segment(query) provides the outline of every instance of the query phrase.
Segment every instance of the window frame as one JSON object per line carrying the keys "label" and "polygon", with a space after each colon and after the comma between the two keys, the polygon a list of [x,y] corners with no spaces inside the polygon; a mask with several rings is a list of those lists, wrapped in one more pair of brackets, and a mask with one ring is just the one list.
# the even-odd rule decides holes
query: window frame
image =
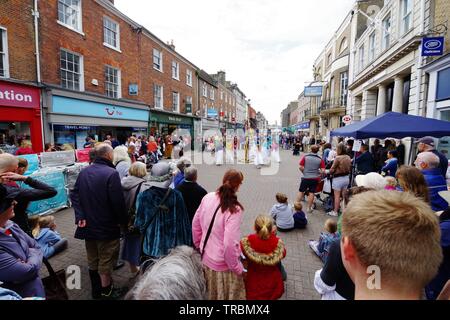
{"label": "window frame", "polygon": [[0,74],[0,78],[8,78],[10,77],[9,66],[9,56],[8,39],[7,28],[0,26],[0,30],[2,31],[1,35],[0,40],[3,44],[3,53],[1,53],[0,60],[4,54],[3,64],[4,70],[4,74],[2,77]]}
{"label": "window frame", "polygon": [[[60,73],[61,87],[68,90],[83,92],[85,91],[84,74],[84,56],[80,54],[64,48],[60,48],[59,55],[59,63],[60,65],[59,69]],[[79,90],[77,90],[69,88],[63,86],[62,72],[62,67],[61,62],[62,58],[61,53],[62,51],[66,51],[65,52],[73,55],[78,56],[79,60]],[[73,73],[73,72],[69,70],[65,70],[66,72],[68,71]]]}
{"label": "window frame", "polygon": [[[406,34],[412,29],[414,21],[413,20],[413,5],[412,0],[401,0],[400,3],[400,9],[401,29],[401,34],[404,35]],[[409,11],[405,13],[406,4],[409,4]],[[405,22],[407,18],[408,20],[408,27],[406,30],[406,26]]]}
{"label": "window frame", "polygon": [[206,98],[208,97],[208,90],[207,85],[204,81],[202,84],[202,96]]}
{"label": "window frame", "polygon": [[193,74],[192,70],[188,69],[186,69],[186,84],[191,87],[193,86]]}
{"label": "window frame", "polygon": [[79,9],[78,13],[77,21],[79,25],[79,29],[76,28],[60,20],[59,11],[59,6],[62,1],[66,1],[64,0],[58,0],[57,5],[57,23],[61,25],[84,36],[85,35],[83,32],[83,18],[82,20],[83,7],[82,0],[79,0]]}
{"label": "window frame", "polygon": [[348,71],[345,71],[340,73],[340,105],[342,106],[346,106],[348,101]]}
{"label": "window frame", "polygon": [[[382,50],[384,51],[390,48],[391,43],[392,17],[390,11],[382,20]],[[386,28],[386,22],[388,22],[389,20],[389,28]]]}
{"label": "window frame", "polygon": [[[172,60],[172,68],[171,66],[172,74],[172,79],[174,79],[178,81],[180,80],[180,65],[178,61],[174,60]],[[176,74],[174,76],[174,67],[176,67],[175,72],[176,70]]]}
{"label": "window frame", "polygon": [[210,88],[210,92],[209,96],[210,100],[214,101],[215,99],[215,91],[213,87]]}
{"label": "window frame", "polygon": [[363,43],[358,49],[358,69],[360,73],[364,68],[365,64],[364,54],[365,56],[365,46]]}
{"label": "window frame", "polygon": [[[153,55],[152,53],[153,61],[152,59],[153,65],[153,69],[154,69],[162,73],[163,73],[163,54],[162,50],[159,50],[155,48],[153,48]],[[155,67],[155,52],[158,52],[159,54],[159,61],[160,65],[159,66],[160,68]]]}
{"label": "window frame", "polygon": [[[339,54],[342,54],[348,47],[348,41],[347,37],[343,37],[340,44],[339,50]],[[345,47],[344,45],[345,43]]]}
{"label": "window frame", "polygon": [[375,60],[376,38],[376,33],[374,30],[369,36],[368,56],[368,62],[373,62],[371,61]]}
{"label": "window frame", "polygon": [[[178,113],[180,113],[180,93],[178,92],[172,91],[172,111]],[[177,104],[175,107],[175,97],[177,97]],[[176,110],[175,108],[176,106]]]}
{"label": "window frame", "polygon": [[[120,32],[120,24],[116,21],[105,15],[104,17],[103,15],[103,45],[109,48],[117,51],[121,53],[122,52],[121,50],[120,39],[121,41]],[[107,19],[110,23],[114,23],[117,27],[116,34],[116,41],[117,45],[116,47],[108,43],[106,37],[106,30],[105,22]],[[112,32],[115,32],[113,31],[109,30]]]}
{"label": "window frame", "polygon": [[[154,83],[153,89],[154,101],[154,108],[159,110],[163,110],[164,108],[164,87],[161,85]],[[156,100],[157,101],[156,89],[157,87],[160,88],[160,94],[159,96],[160,106],[157,106]]]}
{"label": "window frame", "polygon": [[[121,82],[121,70],[110,65],[105,65],[105,95],[110,98],[119,99],[123,98],[122,97],[122,92],[121,94],[122,89]],[[107,82],[107,70],[108,68],[112,70],[117,71],[117,84]],[[109,83],[113,85],[117,85],[117,97],[109,95],[108,93],[107,84]]]}
{"label": "window frame", "polygon": [[[191,96],[186,96],[185,106],[185,110],[186,114],[188,113],[187,110],[187,105],[190,105],[191,106],[191,110],[190,114],[194,113],[193,112],[193,97]],[[189,101],[190,99],[190,103],[188,103]]]}

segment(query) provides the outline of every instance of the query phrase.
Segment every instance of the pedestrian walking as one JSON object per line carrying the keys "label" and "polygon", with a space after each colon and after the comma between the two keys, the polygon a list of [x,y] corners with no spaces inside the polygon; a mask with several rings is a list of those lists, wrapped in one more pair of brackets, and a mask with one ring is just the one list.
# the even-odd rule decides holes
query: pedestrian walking
{"label": "pedestrian walking", "polygon": [[341,143],[337,145],[337,155],[330,170],[330,174],[332,175],[332,188],[334,192],[334,209],[326,214],[332,216],[337,217],[340,208],[341,196],[348,186],[350,182],[350,174],[352,165],[350,156],[347,154],[345,145]]}

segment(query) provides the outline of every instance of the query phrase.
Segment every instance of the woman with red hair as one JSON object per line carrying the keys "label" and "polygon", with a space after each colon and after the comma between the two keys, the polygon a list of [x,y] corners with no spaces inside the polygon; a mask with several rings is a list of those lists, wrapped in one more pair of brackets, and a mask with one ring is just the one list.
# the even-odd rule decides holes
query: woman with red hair
{"label": "woman with red hair", "polygon": [[192,225],[193,240],[195,247],[200,249],[207,286],[209,300],[245,300],[246,296],[245,287],[243,279],[243,273],[246,272],[240,260],[241,255],[240,242],[240,229],[244,209],[238,200],[236,194],[244,178],[242,172],[231,169],[226,172],[223,178],[223,182],[217,191],[207,194],[203,199],[194,217]]}

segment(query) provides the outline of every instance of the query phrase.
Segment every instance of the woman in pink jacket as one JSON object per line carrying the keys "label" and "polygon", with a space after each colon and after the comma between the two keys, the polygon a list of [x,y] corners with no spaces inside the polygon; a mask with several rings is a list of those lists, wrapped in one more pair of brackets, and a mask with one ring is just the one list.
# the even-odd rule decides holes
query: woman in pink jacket
{"label": "woman in pink jacket", "polygon": [[241,255],[240,242],[240,226],[242,221],[243,207],[238,201],[236,193],[243,181],[243,174],[239,171],[231,169],[224,174],[222,186],[215,192],[207,194],[203,199],[194,217],[192,225],[193,239],[195,247],[200,249],[208,291],[208,300],[245,300],[246,296],[243,276],[244,268],[240,260]]}

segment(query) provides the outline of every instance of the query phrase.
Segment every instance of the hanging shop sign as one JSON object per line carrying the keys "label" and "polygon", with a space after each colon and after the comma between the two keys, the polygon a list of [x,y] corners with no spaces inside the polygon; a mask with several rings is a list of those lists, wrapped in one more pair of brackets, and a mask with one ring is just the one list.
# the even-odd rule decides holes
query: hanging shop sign
{"label": "hanging shop sign", "polygon": [[444,37],[426,37],[422,39],[422,56],[439,56],[443,55],[444,45],[445,42]]}
{"label": "hanging shop sign", "polygon": [[323,88],[322,86],[308,86],[304,88],[304,97],[318,97],[322,96]]}

